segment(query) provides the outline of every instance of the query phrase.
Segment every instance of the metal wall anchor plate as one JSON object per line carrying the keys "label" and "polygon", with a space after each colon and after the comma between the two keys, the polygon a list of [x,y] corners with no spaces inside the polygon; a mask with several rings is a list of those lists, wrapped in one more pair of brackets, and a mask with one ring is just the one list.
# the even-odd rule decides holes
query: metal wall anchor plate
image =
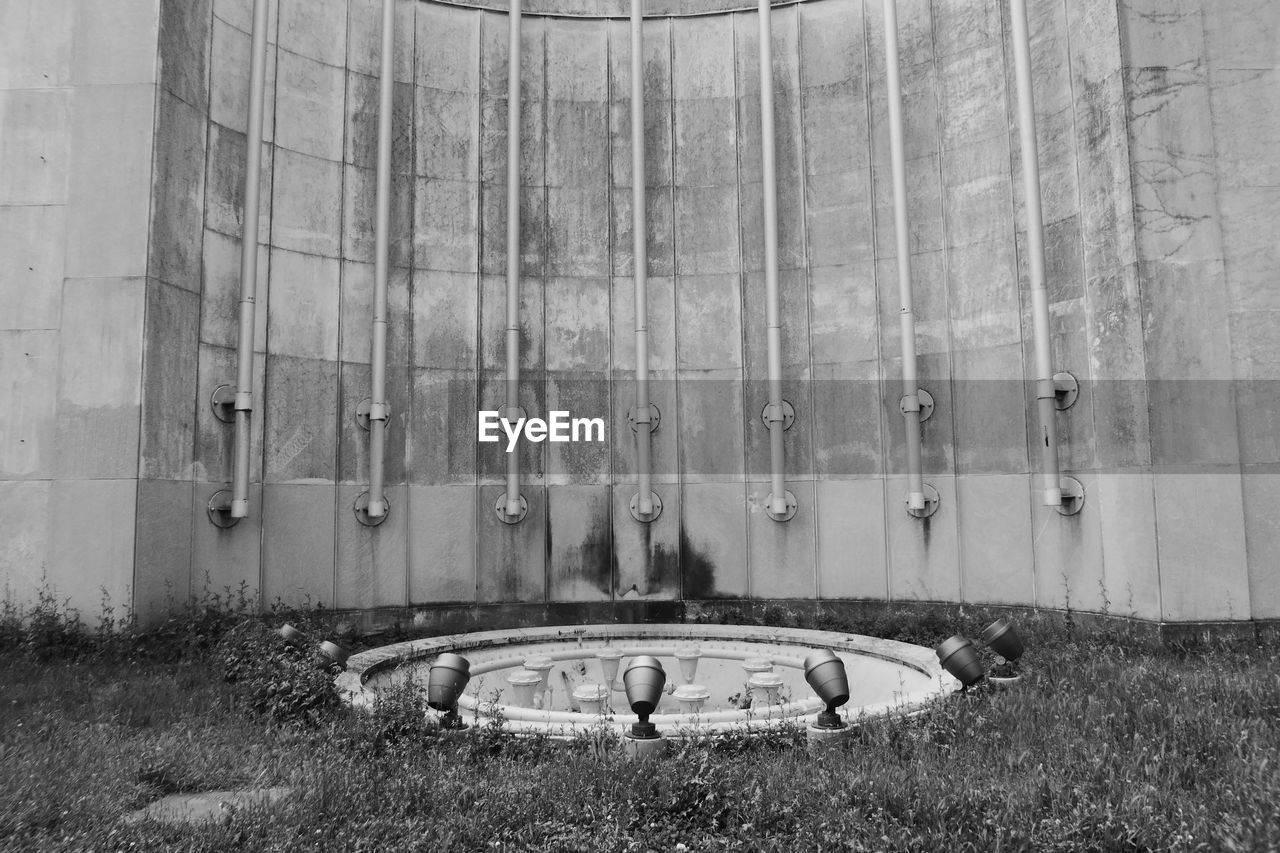
{"label": "metal wall anchor plate", "polygon": [[1055,391],[1055,406],[1057,410],[1063,411],[1072,407],[1080,396],[1079,384],[1075,376],[1069,372],[1062,371],[1055,374],[1053,378]]}
{"label": "metal wall anchor plate", "polygon": [[1060,476],[1060,486],[1062,494],[1062,502],[1059,506],[1055,507],[1062,516],[1073,516],[1079,514],[1083,507],[1085,499],[1085,491],[1082,483],[1074,477]]}
{"label": "metal wall anchor plate", "polygon": [[[366,431],[370,431],[370,415],[372,404],[371,398],[365,398],[357,404],[355,415],[356,421],[360,428]],[[389,406],[386,406],[387,417],[383,426],[384,433],[390,430],[391,424],[391,410]]]}
{"label": "metal wall anchor plate", "polygon": [[798,507],[798,502],[796,496],[789,490],[784,491],[784,498],[786,505],[786,510],[785,514],[779,514],[775,512],[773,504],[775,499],[772,492],[766,499],[766,511],[769,517],[774,521],[783,522],[789,521],[795,517]]}
{"label": "metal wall anchor plate", "polygon": [[235,389],[230,385],[224,384],[217,387],[213,392],[210,399],[211,409],[216,419],[223,423],[232,423],[235,419],[235,410],[234,406],[236,394]]}
{"label": "metal wall anchor plate", "polygon": [[935,514],[940,506],[940,496],[935,487],[927,483],[922,485],[925,499],[925,506],[921,509],[912,509],[909,504],[910,498],[909,494],[903,498],[907,513],[913,517],[921,519],[928,518]]}
{"label": "metal wall anchor plate", "polygon": [[518,515],[510,517],[507,513],[507,502],[506,493],[504,492],[499,497],[495,505],[495,510],[500,520],[505,524],[512,525],[520,523],[526,516],[528,512],[528,503],[523,495],[519,495],[519,502],[520,510]]}
{"label": "metal wall anchor plate", "polygon": [[366,491],[358,495],[353,504],[353,511],[358,522],[365,526],[372,527],[378,526],[385,522],[391,511],[391,502],[383,493],[384,513],[380,516],[371,516],[368,511],[370,500],[370,493]]}
{"label": "metal wall anchor plate", "polygon": [[[660,424],[661,418],[661,414],[656,404],[650,402],[649,407],[649,431],[653,432],[657,430]],[[632,406],[628,411],[627,416],[631,429],[635,432],[639,432],[639,422],[637,419],[638,407]]]}
{"label": "metal wall anchor plate", "polygon": [[216,492],[212,495],[207,504],[207,514],[210,522],[215,526],[222,529],[228,529],[235,526],[241,519],[231,516],[232,494],[230,490],[223,489]]}
{"label": "metal wall anchor plate", "polygon": [[650,497],[652,504],[652,512],[647,515],[640,512],[640,493],[638,492],[631,497],[630,504],[630,512],[634,519],[643,523],[650,523],[656,520],[661,514],[663,507],[661,499],[656,492],[650,491]]}
{"label": "metal wall anchor plate", "polygon": [[[793,406],[789,401],[783,400],[782,404],[783,414],[783,425],[784,431],[791,429],[795,421],[795,411]],[[770,413],[771,404],[766,404],[763,408],[761,414],[761,418],[766,428],[771,428]]]}
{"label": "metal wall anchor plate", "polygon": [[[928,421],[933,415],[935,408],[935,401],[931,394],[923,388],[917,388],[917,394],[920,405],[920,419],[922,423]],[[907,412],[905,403],[906,397],[904,396],[900,401],[900,409],[905,417]]]}

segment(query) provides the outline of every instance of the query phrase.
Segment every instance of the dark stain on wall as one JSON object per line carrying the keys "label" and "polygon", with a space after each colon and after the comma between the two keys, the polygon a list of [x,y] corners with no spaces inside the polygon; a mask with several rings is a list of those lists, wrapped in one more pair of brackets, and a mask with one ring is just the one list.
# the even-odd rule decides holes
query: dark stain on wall
{"label": "dark stain on wall", "polygon": [[716,598],[715,581],[715,566],[707,556],[696,549],[682,529],[680,537],[680,564],[683,570],[681,598],[688,599]]}

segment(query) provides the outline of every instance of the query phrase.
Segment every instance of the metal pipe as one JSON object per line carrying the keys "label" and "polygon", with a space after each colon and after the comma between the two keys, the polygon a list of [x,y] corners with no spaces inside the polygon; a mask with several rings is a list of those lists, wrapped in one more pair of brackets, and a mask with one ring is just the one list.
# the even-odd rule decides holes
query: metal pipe
{"label": "metal pipe", "polygon": [[255,327],[260,191],[268,25],[268,0],[255,0],[254,4],[249,103],[246,139],[246,161],[240,283],[241,288],[237,356],[237,386],[234,403],[235,417],[235,449],[230,517],[237,519],[248,517],[250,469],[252,396],[254,373]]}
{"label": "metal pipe", "polygon": [[908,486],[908,507],[912,510],[923,510],[926,504],[923,486],[921,451],[921,407],[918,384],[915,330],[912,287],[912,270],[908,224],[904,123],[903,119],[896,0],[883,0],[884,16],[890,134],[892,157],[895,223],[899,285],[902,364],[902,410],[906,423]]}
{"label": "metal pipe", "polygon": [[781,325],[779,304],[777,198],[775,154],[771,25],[771,0],[758,0],[760,55],[762,186],[764,220],[767,340],[767,376],[769,395],[769,420],[772,494],[772,511],[775,516],[785,517],[788,513],[784,476],[785,461],[781,353]]}
{"label": "metal pipe", "polygon": [[1042,209],[1028,20],[1025,0],[1010,0],[1016,73],[1025,203],[1027,212],[1027,236],[1036,364],[1037,393],[1042,447],[1043,504],[1047,506],[1062,506],[1062,492],[1056,421],[1056,393],[1053,375],[1048,300],[1045,282],[1046,272]]}
{"label": "metal pipe", "polygon": [[633,206],[633,235],[636,371],[636,423],[638,482],[638,507],[640,515],[647,517],[653,514],[653,503],[651,495],[651,426],[649,392],[649,369],[647,329],[647,248],[645,148],[643,54],[643,0],[631,0],[631,119]]}
{"label": "metal pipe", "polygon": [[369,418],[370,440],[370,485],[367,512],[371,518],[384,517],[388,509],[384,495],[384,465],[385,429],[388,416],[386,401],[386,377],[387,301],[390,231],[392,142],[394,99],[394,34],[395,0],[383,0],[377,171],[375,230],[375,279],[371,361],[371,397]]}
{"label": "metal pipe", "polygon": [[[507,300],[506,345],[507,379],[506,399],[508,419],[514,422],[518,417],[519,402],[518,393],[520,371],[519,354],[520,221],[520,106],[521,24],[521,0],[510,0],[509,21],[508,127],[507,178]],[[520,481],[519,454],[513,449],[507,456],[506,497],[506,514],[510,519],[521,516],[519,485]]]}

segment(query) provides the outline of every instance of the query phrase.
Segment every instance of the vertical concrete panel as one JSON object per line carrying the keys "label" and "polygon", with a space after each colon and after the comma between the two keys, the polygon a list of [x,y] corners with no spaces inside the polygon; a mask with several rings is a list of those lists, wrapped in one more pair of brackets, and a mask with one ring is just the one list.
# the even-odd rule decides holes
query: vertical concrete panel
{"label": "vertical concrete panel", "polygon": [[637,492],[635,485],[616,485],[612,487],[612,547],[614,590],[615,598],[628,600],[635,596],[648,599],[670,600],[681,598],[680,535],[682,514],[681,491],[676,484],[654,486],[663,504],[662,514],[654,522],[640,523],[630,513],[631,500]]}
{"label": "vertical concrete panel", "polygon": [[59,326],[63,276],[66,205],[30,206],[0,207],[0,329],[55,329]]}
{"label": "vertical concrete panel", "polygon": [[884,599],[888,598],[884,486],[880,479],[859,479],[855,480],[820,480],[815,483],[816,553],[818,580],[818,597],[825,599],[851,598]]}
{"label": "vertical concrete panel", "polygon": [[68,176],[68,235],[65,273],[69,276],[132,276],[146,273],[154,121],[156,94],[153,83],[112,86],[81,86],[72,95],[71,161]]}
{"label": "vertical concrete panel", "polygon": [[685,481],[682,487],[680,506],[681,517],[680,554],[682,598],[690,600],[746,597],[749,593],[747,526],[745,510],[745,486],[740,483],[693,483]]}
{"label": "vertical concrete panel", "polygon": [[889,561],[890,597],[894,599],[937,601],[958,601],[961,592],[958,538],[957,534],[958,510],[955,476],[928,474],[925,481],[937,489],[940,496],[940,505],[936,513],[927,519],[916,519],[905,512],[907,482],[904,476],[890,476],[885,481],[886,498],[887,546]]}
{"label": "vertical concrete panel", "polygon": [[[212,122],[242,135],[247,132],[252,40],[246,29],[238,28],[215,14],[212,22],[211,45],[209,64],[209,117]],[[266,57],[263,126],[263,139],[272,142],[275,134],[276,46],[269,42]]]}
{"label": "vertical concrete panel", "polygon": [[[779,276],[779,293],[781,318],[781,355],[783,375],[783,397],[795,408],[796,420],[785,434],[786,471],[789,475],[803,477],[811,475],[813,470],[813,404],[810,363],[810,340],[808,276],[803,270],[783,270]],[[752,476],[767,477],[771,470],[769,430],[760,416],[769,399],[768,379],[767,304],[763,274],[749,272],[746,276],[743,312],[745,332],[745,433],[747,437],[747,471]]]}
{"label": "vertical concrete panel", "polygon": [[346,57],[348,0],[279,0],[279,27],[278,42],[281,47],[298,55],[310,58],[329,65],[342,66]]}
{"label": "vertical concrete panel", "polygon": [[271,251],[271,283],[267,301],[269,345],[271,354],[334,361],[338,354],[341,262],[337,259],[277,249]]}
{"label": "vertical concrete panel", "polygon": [[200,306],[198,295],[153,279],[147,282],[144,361],[142,379],[142,421],[139,475],[147,479],[184,479],[191,476],[195,435],[196,405],[192,398],[197,389],[198,375]]}
{"label": "vertical concrete panel", "polygon": [[159,621],[169,611],[175,612],[186,604],[190,590],[193,547],[193,485],[190,481],[154,480],[140,480],[137,489],[136,554],[134,561],[133,590],[133,606],[135,615],[144,622]]}
{"label": "vertical concrete panel", "polygon": [[330,484],[268,484],[263,488],[262,507],[262,599],[264,607],[269,607],[278,600],[289,606],[304,607],[333,606],[335,601],[335,510],[336,487]]}
{"label": "vertical concrete panel", "polygon": [[1252,469],[1246,468],[1242,477],[1245,531],[1249,576],[1250,615],[1255,619],[1274,619],[1280,617],[1280,578],[1273,568],[1280,563],[1280,531],[1273,516],[1266,508],[1274,506],[1280,495],[1280,480],[1272,468],[1259,466]]}
{"label": "vertical concrete panel", "polygon": [[[955,356],[952,407],[952,417],[956,434],[956,464],[958,472],[968,474],[1003,474],[1026,473],[1033,464],[1028,453],[1026,437],[1028,429],[1038,434],[1038,416],[1033,407],[1031,415],[1037,419],[1030,427],[1027,422],[1027,401],[1022,344],[1018,343],[993,348],[958,352]],[[1038,453],[1034,464],[1040,464]]]}
{"label": "vertical concrete panel", "polygon": [[408,605],[408,489],[402,486],[391,486],[386,489],[386,495],[391,504],[391,511],[378,527],[366,527],[356,519],[352,507],[357,497],[368,488],[363,485],[343,485],[338,487],[336,518],[336,585],[335,606],[341,608],[364,608]]}
{"label": "vertical concrete panel", "polygon": [[276,72],[275,129],[275,144],[294,152],[331,161],[343,161],[344,129],[344,104],[346,77],[341,67],[333,67],[286,50],[279,51]]}
{"label": "vertical concrete panel", "polygon": [[1246,550],[1246,525],[1242,501],[1241,476],[1237,473],[1158,473],[1155,478],[1156,526],[1158,536],[1162,616],[1167,621],[1234,620],[1251,618],[1249,577]]}
{"label": "vertical concrete panel", "polygon": [[1034,555],[1036,605],[1051,608],[1100,611],[1106,595],[1103,561],[1102,514],[1105,508],[1096,500],[1097,478],[1095,472],[1073,472],[1084,486],[1086,498],[1082,511],[1074,516],[1061,516],[1056,508],[1043,506],[1041,484],[1035,474],[1028,480]]}
{"label": "vertical concrete panel", "polygon": [[146,283],[141,279],[84,279],[65,282],[59,357],[55,476],[71,478],[136,478],[139,442],[139,417]]}
{"label": "vertical concrete panel", "polygon": [[1099,507],[1104,562],[1105,608],[1109,612],[1155,620],[1160,619],[1160,574],[1157,549],[1153,476],[1148,471],[1130,470],[1102,471],[1097,474],[1093,497]]}
{"label": "vertical concrete panel", "polygon": [[483,486],[478,490],[477,519],[477,597],[481,603],[541,603],[547,598],[547,488],[524,482],[520,491],[528,505],[528,512],[524,520],[514,525],[508,525],[498,518],[495,508],[498,499],[506,492],[502,486]]}
{"label": "vertical concrete panel", "polygon": [[[232,475],[235,436],[233,424],[224,423],[215,417],[210,401],[216,389],[224,384],[234,387],[236,380],[236,352],[232,349],[201,344],[198,356],[198,388],[196,394],[193,462],[192,471],[196,480],[221,483],[228,482]],[[267,359],[260,355],[255,360],[253,386],[254,412],[251,418],[250,480],[260,482],[262,478],[264,425],[272,403],[265,398]]]}
{"label": "vertical concrete panel", "polygon": [[336,258],[341,255],[343,167],[336,160],[327,160],[307,154],[300,154],[284,148],[276,148],[273,165],[273,216],[271,240],[273,246],[305,254]]}
{"label": "vertical concrete panel", "polygon": [[34,601],[49,568],[50,527],[48,523],[52,482],[47,480],[15,481],[0,479],[0,515],[7,521],[0,533],[0,588],[7,599],[17,602]]}
{"label": "vertical concrete panel", "polygon": [[1025,474],[988,476],[959,476],[956,481],[956,498],[962,586],[960,599],[964,602],[1014,604],[1034,601],[1034,577],[1032,566],[1026,556],[1031,552],[1031,512],[1024,489],[1026,481]]}
{"label": "vertical concrete panel", "polygon": [[[52,0],[37,6],[25,3],[7,3],[0,11],[0,54],[4,59],[0,64],[0,89],[26,89],[64,86],[70,84],[76,13],[79,3],[74,0]],[[39,37],[33,38],[32,33],[39,33]]]}
{"label": "vertical concrete panel", "polygon": [[[209,130],[207,174],[205,188],[205,228],[239,240],[243,235],[244,189],[246,142],[244,133],[231,130],[214,123]],[[270,243],[271,225],[274,146],[263,142],[259,205],[259,243]]]}
{"label": "vertical concrete panel", "polygon": [[412,415],[407,422],[407,475],[410,482],[437,485],[449,483],[474,485],[477,481],[478,383],[472,371],[428,370],[414,370]]}
{"label": "vertical concrete panel", "polygon": [[[360,425],[356,413],[361,402],[370,398],[372,378],[368,364],[339,364],[339,390],[337,420],[338,464],[338,482],[368,485],[371,467],[369,432]],[[413,412],[410,371],[402,365],[403,361],[391,360],[385,378],[386,402],[391,411],[384,437],[383,475],[385,484],[405,483],[409,424]]]}
{"label": "vertical concrete panel", "polygon": [[[374,267],[370,264],[343,262],[342,267],[340,302],[340,330],[339,351],[341,360],[369,364],[372,353],[372,335],[374,292]],[[388,270],[386,343],[388,365],[403,366],[410,363],[411,342],[414,332],[411,322],[410,303],[412,298],[409,269],[397,267]],[[457,294],[465,304],[465,294]]]}
{"label": "vertical concrete panel", "polygon": [[72,82],[80,86],[147,83],[154,84],[158,79],[157,46],[160,21],[159,4],[153,0],[77,0],[72,61]]}
{"label": "vertical concrete panel", "polygon": [[194,498],[190,509],[192,517],[192,547],[190,595],[202,599],[214,594],[237,600],[241,590],[265,611],[272,602],[264,597],[261,572],[264,517],[263,491],[260,483],[250,483],[250,515],[231,528],[223,529],[211,524],[207,512],[208,501],[218,491],[229,487],[224,483],[198,483],[194,485]]}
{"label": "vertical concrete panel", "polygon": [[149,247],[149,275],[192,292],[199,292],[201,275],[207,126],[204,114],[163,89],[157,99],[156,130],[155,134],[156,156],[152,182],[151,233]]}
{"label": "vertical concrete panel", "polygon": [[477,493],[474,485],[453,486],[409,486],[406,510],[408,530],[409,576],[409,599],[412,604],[429,604],[451,602],[473,602],[477,600],[476,556],[477,550]]}
{"label": "vertical concrete panel", "polygon": [[815,364],[812,400],[813,409],[814,475],[820,478],[832,478],[873,475],[884,472],[883,429],[894,426],[882,417],[882,400],[887,399],[887,392],[882,391],[877,361],[865,361],[853,364]]}
{"label": "vertical concrete panel", "polygon": [[[97,626],[105,604],[115,609],[115,618],[121,617],[132,599],[135,551],[135,513],[138,483],[131,479],[67,479],[54,480],[50,488],[48,513],[46,518],[48,547],[47,580],[56,598],[79,612],[86,626]],[[73,520],[74,530],[68,529]]]}
{"label": "vertical concrete panel", "polygon": [[754,483],[747,486],[748,564],[750,579],[750,593],[753,598],[789,599],[794,598],[815,598],[818,593],[816,567],[816,522],[815,489],[812,481],[788,481],[785,488],[795,494],[798,504],[796,516],[788,522],[775,522],[766,512],[771,489],[769,483]]}
{"label": "vertical concrete panel", "polygon": [[73,89],[0,91],[0,127],[4,133],[0,156],[7,167],[0,175],[0,205],[65,204],[69,201],[68,190],[74,164],[71,158],[77,108],[77,100]]}
{"label": "vertical concrete panel", "polygon": [[271,355],[266,358],[266,380],[265,397],[258,416],[264,419],[264,480],[269,483],[332,482],[336,479],[338,403],[338,366],[336,362]]}
{"label": "vertical concrete panel", "polygon": [[[611,422],[608,374],[610,318],[610,287],[607,279],[548,279],[545,292],[547,325],[546,330],[547,410],[567,412],[569,418],[600,418],[606,425]],[[610,473],[610,454],[606,435],[603,440],[588,442],[548,442],[546,448],[549,476],[561,482],[606,484]]]}
{"label": "vertical concrete panel", "polygon": [[55,463],[56,410],[59,342],[56,331],[0,331],[0,363],[5,367],[0,379],[0,479],[49,478]]}
{"label": "vertical concrete panel", "polygon": [[547,571],[548,601],[592,601],[611,600],[614,591],[612,530],[612,490],[607,484],[597,485],[553,485],[548,488]]}
{"label": "vertical concrete panel", "polygon": [[203,114],[209,110],[209,54],[211,46],[212,8],[214,0],[162,0],[159,11],[159,62],[158,79],[163,89],[179,98]]}

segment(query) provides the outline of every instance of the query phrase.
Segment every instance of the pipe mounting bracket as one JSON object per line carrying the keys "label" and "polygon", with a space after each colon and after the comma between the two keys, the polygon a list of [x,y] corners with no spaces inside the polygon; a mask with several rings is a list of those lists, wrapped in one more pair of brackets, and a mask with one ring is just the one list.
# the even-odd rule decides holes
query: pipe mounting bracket
{"label": "pipe mounting bracket", "polygon": [[1073,516],[1079,514],[1083,507],[1085,499],[1085,491],[1082,483],[1073,477],[1062,475],[1060,479],[1060,486],[1062,494],[1062,503],[1055,507],[1059,514],[1065,516]]}
{"label": "pipe mounting bracket", "polygon": [[210,522],[215,526],[221,529],[228,529],[235,526],[241,520],[231,514],[233,494],[230,490],[224,489],[216,492],[211,496],[207,504],[207,514]]}
{"label": "pipe mounting bracket", "polygon": [[1055,374],[1053,380],[1055,406],[1060,412],[1071,408],[1078,399],[1080,391],[1078,380],[1071,372],[1062,371]]}
{"label": "pipe mounting bracket", "polygon": [[526,516],[528,512],[528,505],[527,501],[523,495],[519,495],[519,502],[520,510],[518,515],[507,515],[507,499],[505,491],[498,499],[495,505],[495,510],[500,520],[504,523],[510,525],[514,525],[520,523]]}
{"label": "pipe mounting bracket", "polygon": [[[649,431],[654,432],[659,428],[661,417],[660,411],[655,403],[650,403],[648,407],[649,411]],[[633,432],[639,432],[640,428],[640,422],[638,419],[639,410],[637,406],[633,406],[628,410],[627,417],[628,421]]]}
{"label": "pipe mounting bracket", "polygon": [[761,418],[766,428],[771,429],[773,422],[782,422],[784,431],[791,429],[795,421],[796,417],[794,407],[789,401],[784,400],[781,404],[781,417],[778,417],[772,410],[772,404],[766,404],[762,410]]}
{"label": "pipe mounting bracket", "polygon": [[656,492],[650,490],[650,499],[652,503],[652,511],[647,515],[641,512],[640,507],[640,493],[638,492],[633,495],[630,501],[630,513],[635,520],[642,523],[650,523],[656,520],[661,514],[663,507],[661,499]]}
{"label": "pipe mounting bracket", "polygon": [[224,384],[217,387],[213,392],[210,399],[210,405],[215,418],[222,423],[233,423],[235,419],[235,414],[237,399],[237,395],[232,385]]}
{"label": "pipe mounting bracket", "polygon": [[923,486],[925,505],[922,509],[914,509],[910,507],[910,494],[903,499],[908,515],[920,519],[927,519],[936,513],[940,505],[940,496],[935,487],[926,483]]}
{"label": "pipe mounting bracket", "polygon": [[766,511],[770,519],[779,522],[785,522],[789,521],[795,517],[798,507],[798,502],[796,496],[789,489],[784,492],[784,498],[786,506],[786,511],[782,514],[777,513],[774,508],[774,496],[772,491],[765,500]]}
{"label": "pipe mounting bracket", "polygon": [[[918,388],[916,396],[921,423],[928,421],[933,415],[935,408],[935,403],[934,399],[930,393],[922,388]],[[909,406],[909,397],[904,395],[900,401],[900,409],[904,417],[912,410]]]}
{"label": "pipe mounting bracket", "polygon": [[358,523],[368,527],[376,527],[385,522],[390,513],[392,503],[383,495],[384,511],[381,516],[373,516],[369,514],[370,494],[368,490],[358,495],[353,504],[353,511]]}
{"label": "pipe mounting bracket", "polygon": [[390,417],[391,413],[390,407],[385,404],[381,404],[381,417],[376,417],[371,398],[365,398],[357,404],[355,415],[356,421],[359,427],[366,431],[371,430],[371,420],[380,420],[384,422],[384,431],[389,430],[391,423]]}

